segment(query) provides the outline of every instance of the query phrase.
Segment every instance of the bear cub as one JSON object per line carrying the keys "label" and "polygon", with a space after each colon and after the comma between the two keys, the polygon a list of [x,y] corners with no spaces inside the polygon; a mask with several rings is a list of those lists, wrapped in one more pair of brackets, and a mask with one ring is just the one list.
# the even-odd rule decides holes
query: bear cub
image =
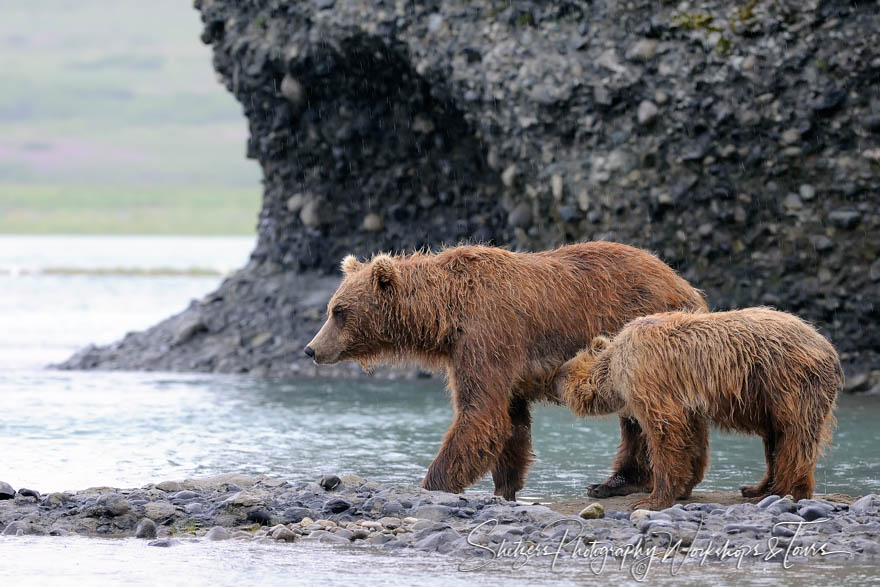
{"label": "bear cub", "polygon": [[588,348],[562,366],[553,382],[564,402],[579,416],[616,413],[636,419],[645,435],[653,478],[653,493],[633,503],[634,508],[663,509],[671,506],[677,498],[686,498],[702,479],[708,464],[709,421],[725,430],[761,435],[768,470],[758,485],[741,487],[742,495],[755,501],[772,494],[791,495],[797,500],[812,497],[815,465],[823,449],[829,444],[835,420],[832,412],[844,380],[839,358],[833,346],[809,324],[790,314],[763,307],[716,313],[665,312],[632,320],[611,340],[597,336]]}

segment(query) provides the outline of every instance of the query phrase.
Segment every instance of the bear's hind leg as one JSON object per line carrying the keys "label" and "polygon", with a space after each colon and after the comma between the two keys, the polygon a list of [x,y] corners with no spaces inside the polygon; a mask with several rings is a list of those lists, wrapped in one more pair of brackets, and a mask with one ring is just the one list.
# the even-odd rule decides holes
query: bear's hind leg
{"label": "bear's hind leg", "polygon": [[492,473],[495,489],[494,494],[510,501],[515,500],[515,495],[524,485],[527,471],[533,461],[533,455],[531,447],[531,421],[529,403],[525,398],[515,397],[511,400],[509,411],[512,427],[512,434],[507,440],[493,468]]}
{"label": "bear's hind leg", "polygon": [[771,494],[774,479],[775,459],[775,446],[776,442],[772,426],[768,425],[767,429],[762,436],[767,470],[761,481],[755,485],[745,485],[740,488],[743,497],[750,498],[756,502]]}
{"label": "bear's hind leg", "polygon": [[587,492],[590,497],[599,498],[627,495],[638,492],[651,490],[651,467],[644,435],[641,427],[636,419],[620,416],[621,442],[613,466],[613,472],[603,483],[588,485]]}

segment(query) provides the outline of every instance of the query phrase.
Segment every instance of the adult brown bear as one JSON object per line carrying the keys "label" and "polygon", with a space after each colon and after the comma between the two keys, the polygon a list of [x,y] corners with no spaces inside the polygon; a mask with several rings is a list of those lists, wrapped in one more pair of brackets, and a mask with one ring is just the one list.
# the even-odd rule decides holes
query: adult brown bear
{"label": "adult brown bear", "polygon": [[[556,370],[600,333],[616,333],[629,319],[670,309],[706,310],[702,295],[655,256],[634,247],[610,242],[590,242],[537,253],[519,253],[483,246],[460,246],[432,254],[417,253],[405,256],[378,255],[365,264],[350,256],[342,260],[343,282],[328,304],[328,319],[304,351],[321,365],[351,359],[367,365],[381,360],[414,361],[438,370],[445,370],[454,408],[454,421],[422,484],[427,489],[460,492],[491,469],[497,495],[514,500],[532,460],[529,404],[537,400],[556,401],[549,384]],[[650,485],[650,469],[637,421],[621,418],[622,439],[614,474],[596,490],[607,495],[633,492]]]}
{"label": "adult brown bear", "polygon": [[814,486],[814,469],[823,448],[830,442],[835,402],[844,380],[837,352],[814,328],[793,315],[765,308],[751,308],[736,311],[712,313],[665,313],[639,318],[626,325],[611,341],[598,336],[589,347],[561,367],[554,384],[561,399],[578,415],[625,414],[636,418],[644,431],[655,484],[649,497],[634,501],[633,508],[662,509],[671,506],[676,498],[687,497],[702,478],[708,463],[708,421],[723,428],[762,436],[768,470],[758,485],[741,487],[742,495],[757,501],[773,493],[801,499],[811,497]]}

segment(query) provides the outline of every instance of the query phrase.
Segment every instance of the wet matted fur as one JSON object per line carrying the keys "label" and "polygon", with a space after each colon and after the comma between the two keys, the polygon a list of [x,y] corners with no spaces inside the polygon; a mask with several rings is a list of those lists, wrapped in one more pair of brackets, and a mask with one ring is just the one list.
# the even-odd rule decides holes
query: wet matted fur
{"label": "wet matted fur", "polygon": [[[380,254],[363,263],[350,256],[343,260],[344,279],[328,305],[328,320],[307,348],[318,364],[354,359],[367,367],[377,361],[413,361],[446,373],[455,416],[436,458],[429,468],[423,484],[428,489],[460,492],[491,470],[497,494],[511,500],[522,486],[532,459],[529,404],[534,401],[556,401],[549,384],[558,367],[599,334],[612,334],[634,317],[672,309],[706,310],[702,295],[655,256],[634,247],[610,242],[589,242],[538,253],[517,253],[485,246],[461,246],[430,253],[395,256]],[[603,486],[610,493],[632,492],[650,483],[645,447],[635,419],[622,420],[623,439],[617,469]]]}
{"label": "wet matted fur", "polygon": [[601,336],[561,368],[554,383],[558,393],[574,412],[582,416],[615,413],[634,416],[645,434],[654,481],[653,493],[633,506],[659,510],[671,506],[676,498],[687,496],[702,479],[708,463],[708,421],[724,429],[760,435],[764,442],[767,472],[758,485],[741,487],[742,494],[757,501],[770,494],[791,495],[797,500],[813,495],[815,466],[824,447],[830,442],[834,422],[833,409],[844,379],[838,356],[832,345],[809,324],[790,314],[763,307],[716,313],[663,313],[636,319],[625,326],[611,341]]}

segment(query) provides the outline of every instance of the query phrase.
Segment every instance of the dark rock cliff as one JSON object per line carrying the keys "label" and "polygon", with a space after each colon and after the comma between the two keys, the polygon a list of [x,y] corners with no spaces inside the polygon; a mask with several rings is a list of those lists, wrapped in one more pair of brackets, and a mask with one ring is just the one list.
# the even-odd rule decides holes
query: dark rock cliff
{"label": "dark rock cliff", "polygon": [[311,371],[300,350],[319,325],[324,304],[337,283],[337,264],[343,255],[477,241],[534,250],[586,239],[616,239],[655,251],[705,293],[713,309],[764,304],[795,312],[819,325],[840,350],[850,373],[880,369],[880,8],[876,2],[786,1],[753,0],[743,3],[574,2],[473,2],[196,0],[205,25],[202,40],[213,45],[215,70],[243,107],[250,129],[247,154],[262,164],[265,190],[257,246],[249,265],[182,314],[108,347],[85,349],[63,366],[74,368],[143,368],[286,374]]}

